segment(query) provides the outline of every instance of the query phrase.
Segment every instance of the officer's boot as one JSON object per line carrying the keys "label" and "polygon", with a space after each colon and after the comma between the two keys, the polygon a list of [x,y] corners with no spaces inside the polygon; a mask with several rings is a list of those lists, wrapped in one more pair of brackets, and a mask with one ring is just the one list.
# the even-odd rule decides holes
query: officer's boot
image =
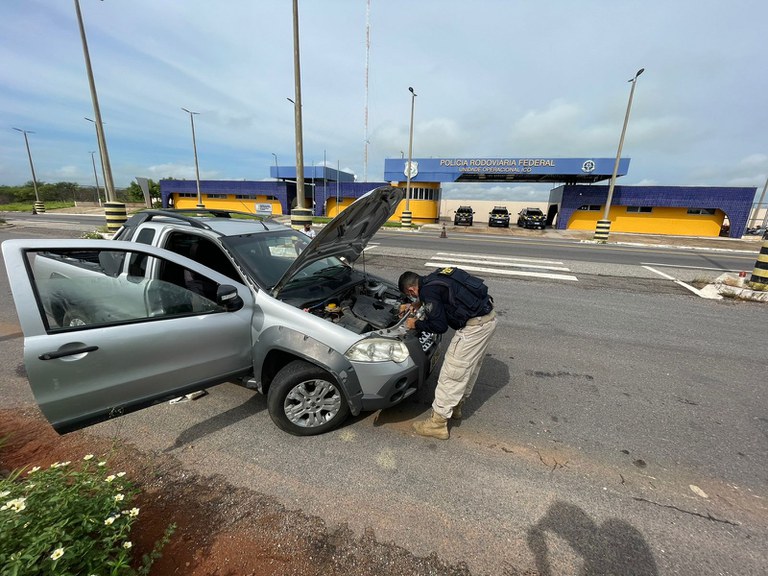
{"label": "officer's boot", "polygon": [[447,427],[447,420],[433,411],[427,419],[413,423],[413,428],[417,434],[428,437],[433,437],[439,439],[444,440],[449,438],[449,433]]}
{"label": "officer's boot", "polygon": [[462,409],[465,402],[465,398],[462,398],[459,402],[453,409],[451,419],[456,420],[462,420]]}

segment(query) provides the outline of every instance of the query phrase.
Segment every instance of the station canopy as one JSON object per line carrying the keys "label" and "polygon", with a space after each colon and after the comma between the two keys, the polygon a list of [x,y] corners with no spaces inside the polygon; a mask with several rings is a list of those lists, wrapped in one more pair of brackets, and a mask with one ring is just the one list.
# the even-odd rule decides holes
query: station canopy
{"label": "station canopy", "polygon": [[[589,184],[611,179],[616,158],[564,158],[542,157],[505,157],[501,158],[473,157],[471,158],[413,158],[411,164],[411,182],[523,182],[544,183]],[[401,158],[385,160],[385,181],[399,181],[407,180],[408,160]],[[616,177],[628,174],[630,158],[621,158],[619,164]]]}

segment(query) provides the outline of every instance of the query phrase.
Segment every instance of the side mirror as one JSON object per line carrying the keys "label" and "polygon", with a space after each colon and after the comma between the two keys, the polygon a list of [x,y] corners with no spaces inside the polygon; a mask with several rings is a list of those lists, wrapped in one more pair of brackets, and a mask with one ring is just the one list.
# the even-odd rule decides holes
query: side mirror
{"label": "side mirror", "polygon": [[231,285],[220,285],[217,289],[216,300],[217,298],[217,304],[225,308],[226,311],[231,312],[239,310],[243,307],[244,303],[241,297],[238,295],[236,287]]}

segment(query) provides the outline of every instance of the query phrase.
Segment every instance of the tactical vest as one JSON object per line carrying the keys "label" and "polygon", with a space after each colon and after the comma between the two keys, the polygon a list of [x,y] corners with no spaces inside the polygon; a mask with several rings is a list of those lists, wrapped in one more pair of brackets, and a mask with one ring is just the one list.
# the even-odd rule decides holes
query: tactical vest
{"label": "tactical vest", "polygon": [[459,268],[447,267],[435,271],[423,278],[422,284],[436,284],[444,286],[448,289],[449,303],[453,308],[452,314],[463,326],[468,319],[488,314],[492,309],[492,297],[489,296],[487,287],[482,280]]}

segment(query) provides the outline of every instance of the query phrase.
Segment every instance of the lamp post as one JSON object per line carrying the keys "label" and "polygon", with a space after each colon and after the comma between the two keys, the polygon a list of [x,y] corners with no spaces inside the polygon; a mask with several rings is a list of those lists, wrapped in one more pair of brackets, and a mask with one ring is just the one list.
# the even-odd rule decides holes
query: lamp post
{"label": "lamp post", "polygon": [[[95,120],[92,119],[87,117],[84,117],[84,119],[94,124],[94,128],[96,129],[97,147],[99,147],[99,152],[98,150],[100,157],[101,160],[102,154],[101,156],[99,137],[98,134],[98,129],[96,128],[96,124]],[[105,172],[103,162],[102,165],[102,170],[103,182],[105,182],[105,188],[106,186],[106,174]],[[106,187],[105,189],[105,199],[106,197]]]}
{"label": "lamp post", "polygon": [[279,172],[278,159],[276,153],[272,153],[273,156],[275,160],[276,176],[276,180],[279,180]]}
{"label": "lamp post", "polygon": [[197,198],[197,208],[205,208],[202,200],[200,182],[199,170],[195,131],[194,116],[200,113],[194,112],[182,107],[181,109],[189,114],[191,123],[194,158],[195,165]]}
{"label": "lamp post", "polygon": [[411,226],[412,220],[412,213],[410,210],[411,182],[411,178],[415,173],[412,162],[413,127],[414,121],[414,117],[415,99],[416,95],[413,88],[409,86],[408,90],[412,93],[411,102],[410,125],[409,136],[408,159],[405,169],[405,174],[407,179],[406,184],[406,200],[405,209],[402,213],[401,218],[401,225],[407,227]]}
{"label": "lamp post", "polygon": [[[105,181],[105,190],[107,201],[117,204],[114,188],[109,157],[103,130],[103,126],[93,74],[90,59],[86,36],[82,19],[79,0],[74,0],[80,33],[92,101],[94,110],[95,124],[99,148]],[[123,215],[125,212],[125,207],[123,203],[122,207]]]}
{"label": "lamp post", "polygon": [[35,201],[33,205],[33,214],[36,214],[40,212],[45,212],[44,204],[40,200],[37,185],[35,172],[27,134],[35,132],[20,129],[14,127],[13,129],[23,134],[29,161],[32,177],[33,186],[35,197]]}
{"label": "lamp post", "polygon": [[95,181],[95,193],[98,205],[102,206],[101,199],[99,192],[99,183],[96,169],[95,158],[96,151],[90,151],[91,159],[92,157],[93,170]]}
{"label": "lamp post", "polygon": [[291,225],[295,228],[301,228],[305,222],[311,222],[312,216],[312,211],[305,207],[304,188],[302,110],[300,64],[299,22],[298,17],[298,0],[293,0],[293,27],[295,100],[291,100],[294,104],[296,152],[296,187],[297,207],[291,211]]}
{"label": "lamp post", "polygon": [[626,131],[630,114],[634,91],[636,86],[637,79],[644,71],[644,67],[638,70],[633,78],[628,81],[632,84],[629,97],[625,116],[619,143],[615,162],[609,187],[603,218],[597,222],[594,239],[600,243],[604,243],[607,241],[611,223],[609,219],[609,214],[618,170]]}

